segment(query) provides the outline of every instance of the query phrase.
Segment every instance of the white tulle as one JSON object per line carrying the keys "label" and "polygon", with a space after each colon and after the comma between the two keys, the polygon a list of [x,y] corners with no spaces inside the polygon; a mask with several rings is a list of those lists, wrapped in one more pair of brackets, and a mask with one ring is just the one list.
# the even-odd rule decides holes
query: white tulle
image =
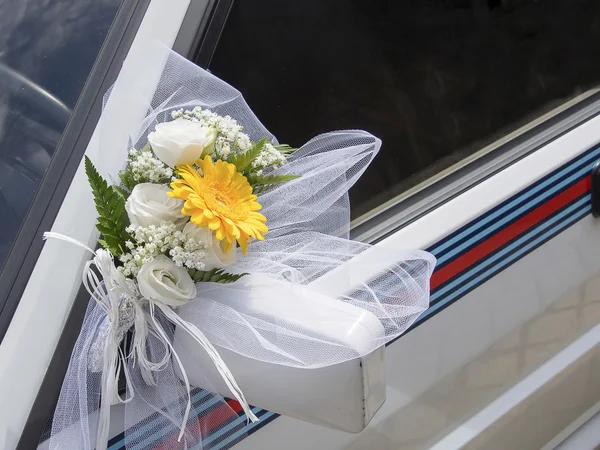
{"label": "white tulle", "polygon": [[[419,250],[394,251],[348,240],[350,213],[348,191],[377,154],[381,144],[379,139],[364,131],[351,130],[322,134],[303,145],[277,173],[299,174],[303,176],[259,196],[269,229],[265,241],[252,243],[246,256],[239,255],[236,263],[228,268],[230,272],[259,274],[333,295],[324,280],[341,270],[349,288],[335,295],[338,300],[366,310],[379,319],[384,331],[359,347],[345,346],[265,313],[257,314],[243,301],[246,287],[243,279],[233,284],[198,283],[198,297],[173,313],[197,328],[210,344],[261,361],[308,369],[328,366],[366,355],[402,334],[429,305],[429,282],[435,263],[434,256]],[[167,347],[156,334],[141,330],[145,335],[148,359],[142,366],[131,358],[127,359],[132,393],[128,392],[125,417],[125,443],[129,449],[156,445],[152,434],[161,429],[162,449],[202,448],[202,437],[208,433],[209,425],[193,407],[187,415],[188,393]],[[148,134],[159,123],[170,120],[170,113],[175,110],[201,106],[236,119],[255,142],[266,137],[276,140],[254,115],[237,90],[171,51],[146,117],[139,128],[131,131],[129,144],[139,148],[146,143]],[[54,417],[51,442],[51,449],[93,449],[95,440],[103,375],[89,370],[88,356],[96,338],[106,324],[106,313],[94,302],[90,302],[79,338],[73,351]],[[191,392],[195,403],[210,404],[214,414],[232,414],[228,404],[218,394],[211,394],[208,378],[200,390]],[[122,103],[141,100],[143,87],[131,82],[126,89],[112,90],[111,102]],[[159,309],[153,313],[170,340],[181,329],[172,325],[174,320]],[[385,262],[375,276],[365,278],[368,261]],[[181,442],[177,441],[182,423],[186,424]],[[160,370],[147,374],[154,361]],[[310,313],[318,320],[320,312],[316,309]],[[369,252],[370,258],[356,258]],[[123,159],[127,149],[124,141]],[[132,342],[139,344],[134,334]]]}

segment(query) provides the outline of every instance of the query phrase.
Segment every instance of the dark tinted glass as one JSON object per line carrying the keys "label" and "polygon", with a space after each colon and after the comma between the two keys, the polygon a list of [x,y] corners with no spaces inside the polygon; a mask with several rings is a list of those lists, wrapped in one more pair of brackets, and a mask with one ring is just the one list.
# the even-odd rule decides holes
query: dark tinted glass
{"label": "dark tinted glass", "polygon": [[600,0],[304,0],[300,1],[254,0],[235,2],[210,67],[215,74],[240,89],[260,119],[281,141],[298,146],[317,133],[336,129],[363,128],[383,139],[382,152],[351,192],[354,217],[369,210],[534,118],[600,83]]}
{"label": "dark tinted glass", "polygon": [[0,0],[0,269],[3,265],[42,178],[50,163],[55,149],[120,4],[118,0]]}

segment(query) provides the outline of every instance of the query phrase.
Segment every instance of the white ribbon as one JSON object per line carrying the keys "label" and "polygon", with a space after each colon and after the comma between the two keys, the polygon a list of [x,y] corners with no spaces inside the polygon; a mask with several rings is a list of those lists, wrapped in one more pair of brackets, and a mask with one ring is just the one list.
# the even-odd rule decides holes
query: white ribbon
{"label": "white ribbon", "polygon": [[[66,241],[84,248],[93,254],[94,258],[85,264],[82,279],[85,288],[107,316],[108,331],[104,347],[102,377],[102,386],[96,446],[96,450],[106,450],[109,436],[110,418],[110,406],[119,403],[129,403],[135,396],[127,366],[127,358],[131,357],[134,363],[139,365],[142,377],[148,385],[157,385],[152,373],[165,369],[172,356],[179,366],[182,378],[187,390],[188,399],[180,430],[178,441],[183,437],[191,409],[191,389],[186,372],[166,333],[156,317],[155,308],[159,309],[169,321],[191,335],[207,353],[235,399],[239,402],[249,421],[255,422],[259,420],[252,411],[233,375],[214,347],[200,330],[193,324],[184,320],[169,306],[142,298],[134,282],[125,278],[115,267],[112,255],[105,248],[94,251],[84,244],[70,237],[54,232],[45,232],[43,239],[53,238]],[[124,355],[117,338],[119,323],[119,301],[123,295],[130,299],[134,309],[134,338],[130,355]],[[152,362],[147,355],[147,338],[150,333],[164,345],[164,356],[159,362]],[[118,392],[118,380],[121,369],[123,369],[130,396],[123,399]],[[102,281],[93,270],[91,265],[95,265],[102,278]],[[144,306],[148,304],[148,312]]]}

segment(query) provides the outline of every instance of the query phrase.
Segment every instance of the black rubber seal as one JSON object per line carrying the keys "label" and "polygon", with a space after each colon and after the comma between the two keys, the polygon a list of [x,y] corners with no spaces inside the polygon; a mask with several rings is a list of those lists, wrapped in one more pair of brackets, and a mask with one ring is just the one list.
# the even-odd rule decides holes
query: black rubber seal
{"label": "black rubber seal", "polygon": [[592,169],[590,178],[591,188],[591,193],[592,213],[593,217],[600,217],[600,161],[595,163]]}
{"label": "black rubber seal", "polygon": [[173,46],[173,50],[187,58],[203,68],[208,69],[233,4],[234,0],[192,0],[179,32],[178,36]]}

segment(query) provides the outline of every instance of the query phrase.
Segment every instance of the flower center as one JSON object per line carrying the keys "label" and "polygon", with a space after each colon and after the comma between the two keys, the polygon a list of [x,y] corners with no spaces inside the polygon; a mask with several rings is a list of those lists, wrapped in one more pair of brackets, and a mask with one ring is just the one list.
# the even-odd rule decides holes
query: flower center
{"label": "flower center", "polygon": [[208,207],[216,211],[223,213],[228,217],[235,220],[242,220],[246,218],[248,213],[246,205],[240,202],[237,193],[228,185],[224,185],[215,181],[206,186],[205,198]]}

